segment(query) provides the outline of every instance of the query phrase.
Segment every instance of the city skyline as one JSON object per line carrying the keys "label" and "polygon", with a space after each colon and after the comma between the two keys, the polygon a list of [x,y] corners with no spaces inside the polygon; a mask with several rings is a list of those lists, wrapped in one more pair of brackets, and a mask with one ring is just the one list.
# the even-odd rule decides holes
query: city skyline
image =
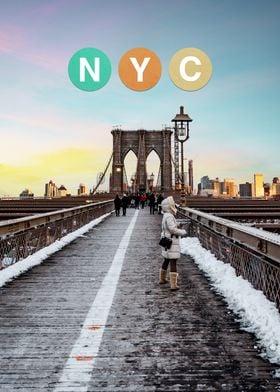
{"label": "city skyline", "polygon": [[[193,120],[188,141],[185,146],[185,157],[194,161],[195,185],[206,172],[212,178],[234,177],[237,183],[251,182],[254,173],[262,172],[267,183],[280,172],[278,153],[280,140],[278,106],[280,96],[278,64],[280,59],[279,40],[280,27],[278,20],[280,4],[277,0],[266,2],[249,0],[245,3],[240,0],[233,3],[207,0],[189,1],[175,0],[171,3],[162,1],[110,1],[100,4],[87,0],[64,0],[44,1],[26,0],[23,5],[14,0],[0,4],[0,139],[0,195],[18,196],[23,189],[28,187],[36,194],[42,192],[42,185],[52,178],[58,183],[65,184],[73,195],[81,181],[88,189],[93,187],[98,173],[104,169],[112,151],[112,127],[120,123],[123,129],[161,129],[163,125],[169,125],[182,104]],[[112,63],[112,77],[105,87],[93,93],[86,93],[73,86],[67,75],[68,62],[75,51],[85,47],[95,47],[105,51]],[[185,47],[196,47],[206,52],[213,64],[213,74],[208,84],[200,90],[192,92],[182,91],[174,85],[168,75],[169,60],[178,50]],[[162,75],[157,85],[151,90],[136,92],[124,86],[118,76],[118,63],[123,54],[133,47],[145,47],[154,51],[162,62]]]}
{"label": "city skyline", "polygon": [[[254,173],[251,179],[248,179],[241,183],[236,181],[235,178],[230,177],[226,176],[218,177],[211,177],[206,174],[200,178],[199,182],[194,184],[194,194],[199,194],[199,187],[203,181],[203,180],[207,179],[207,181],[213,182],[217,181],[221,184],[228,181],[233,181],[237,189],[236,194],[239,194],[240,189],[240,185],[251,185],[253,193],[258,197],[262,197],[265,196],[260,194],[256,195],[256,189],[254,192],[254,187],[256,176],[260,176],[258,177],[261,178],[261,182],[257,185],[264,190],[266,185],[272,185],[275,180],[278,179],[277,184],[280,184],[280,180],[280,176],[275,176],[269,181],[264,181],[265,177],[264,177],[263,173]],[[55,196],[64,196],[69,195],[73,196],[78,195],[89,195],[94,187],[88,187],[85,183],[81,182],[77,184],[74,192],[68,192],[68,188],[65,182],[60,183],[55,181],[55,179],[50,179],[47,183],[42,184],[42,191],[38,194],[34,194],[31,188],[26,187],[19,192],[22,193],[26,196],[28,190],[32,197],[51,197],[54,195],[48,194],[47,187],[49,185],[53,186],[58,191],[62,188],[66,191],[61,194],[55,191]],[[109,192],[108,185],[102,185],[97,192]],[[158,191],[160,191],[157,187],[155,180],[153,183],[153,188]],[[129,180],[127,185],[128,189],[132,188],[132,185]],[[190,186],[189,185],[187,172],[185,172],[187,180],[186,187]],[[202,186],[201,190],[209,190],[208,186]],[[8,197],[11,195],[4,195],[4,197]],[[277,195],[280,193],[277,191]],[[279,190],[280,192],[280,185],[279,186]]]}

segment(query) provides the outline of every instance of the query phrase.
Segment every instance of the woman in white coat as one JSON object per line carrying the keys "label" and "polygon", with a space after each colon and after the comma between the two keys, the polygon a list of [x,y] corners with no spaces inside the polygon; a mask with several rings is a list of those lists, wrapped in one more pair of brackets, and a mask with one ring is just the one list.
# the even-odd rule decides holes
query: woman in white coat
{"label": "woman in white coat", "polygon": [[183,229],[180,229],[175,218],[176,212],[177,212],[174,200],[172,196],[170,196],[165,199],[161,202],[162,210],[164,213],[162,221],[162,231],[161,236],[168,237],[172,239],[172,244],[169,250],[163,248],[162,253],[163,258],[164,256],[164,261],[160,270],[159,284],[163,284],[168,282],[166,278],[167,274],[168,265],[170,264],[170,286],[171,290],[175,290],[179,289],[177,282],[178,277],[177,268],[177,261],[180,256],[180,236],[186,236],[187,232]]}

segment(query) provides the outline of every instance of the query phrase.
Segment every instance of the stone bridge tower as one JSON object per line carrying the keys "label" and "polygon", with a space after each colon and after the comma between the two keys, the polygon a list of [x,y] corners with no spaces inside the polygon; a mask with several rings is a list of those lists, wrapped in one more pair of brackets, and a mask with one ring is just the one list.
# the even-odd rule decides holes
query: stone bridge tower
{"label": "stone bridge tower", "polygon": [[171,137],[172,131],[168,129],[162,130],[133,130],[125,131],[120,129],[116,129],[111,132],[113,136],[113,152],[112,171],[110,187],[110,191],[115,193],[123,191],[124,170],[124,160],[129,151],[133,151],[137,158],[137,166],[135,184],[135,189],[138,191],[147,189],[147,183],[146,160],[151,151],[155,151],[159,158],[160,162],[160,170],[162,191],[168,191],[172,190],[172,173],[171,150]]}

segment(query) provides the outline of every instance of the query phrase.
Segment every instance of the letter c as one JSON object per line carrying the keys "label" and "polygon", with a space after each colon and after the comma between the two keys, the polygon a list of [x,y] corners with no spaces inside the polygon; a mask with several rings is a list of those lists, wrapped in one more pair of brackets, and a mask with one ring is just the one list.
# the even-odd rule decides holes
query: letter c
{"label": "letter c", "polygon": [[193,76],[188,75],[186,71],[186,67],[187,63],[192,62],[196,64],[197,65],[201,65],[201,63],[200,59],[194,56],[186,56],[181,60],[179,69],[181,77],[186,81],[189,82],[194,82],[200,78],[201,74],[201,72],[195,72]]}

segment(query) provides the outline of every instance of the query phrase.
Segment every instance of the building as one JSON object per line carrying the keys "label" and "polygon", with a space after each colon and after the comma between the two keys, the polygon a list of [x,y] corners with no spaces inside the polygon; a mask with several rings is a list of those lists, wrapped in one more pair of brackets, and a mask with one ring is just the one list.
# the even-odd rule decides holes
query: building
{"label": "building", "polygon": [[218,177],[217,177],[213,180],[211,180],[213,191],[213,195],[216,196],[220,196],[221,194],[221,184]]}
{"label": "building", "polygon": [[253,184],[248,182],[244,183],[246,184],[239,184],[239,191],[240,197],[252,197],[253,195]]}
{"label": "building", "polygon": [[238,192],[237,191],[237,187],[235,183],[235,180],[231,178],[225,178],[223,182],[221,188],[221,192],[223,196],[228,197],[236,197]]}
{"label": "building", "polygon": [[254,192],[253,196],[258,197],[264,197],[264,178],[263,174],[257,173],[258,174],[254,174]]}
{"label": "building", "polygon": [[45,184],[45,191],[44,196],[47,197],[57,197],[58,195],[58,189],[54,182],[51,179],[48,184]]}
{"label": "building", "polygon": [[201,178],[201,182],[198,186],[198,193],[203,196],[216,196],[216,197],[221,195],[221,184],[218,177],[217,176],[214,180],[209,178],[209,176],[204,176]]}
{"label": "building", "polygon": [[80,196],[86,195],[86,188],[85,184],[81,183],[79,186],[78,193],[77,191],[79,197]]}
{"label": "building", "polygon": [[274,177],[272,181],[271,187],[271,191],[270,195],[273,196],[280,195],[280,181],[279,177]]}
{"label": "building", "polygon": [[278,177],[274,177],[272,181],[271,188],[270,196],[276,196],[280,195],[280,178]]}
{"label": "building", "polygon": [[264,196],[267,197],[271,196],[272,188],[271,184],[269,183],[264,183],[263,187],[264,189]]}
{"label": "building", "polygon": [[201,179],[201,190],[204,189],[210,189],[212,188],[211,184],[211,180],[210,180],[209,176],[203,176]]}
{"label": "building", "polygon": [[67,196],[67,190],[65,186],[63,185],[61,185],[58,189],[58,195],[59,197],[63,197]]}

